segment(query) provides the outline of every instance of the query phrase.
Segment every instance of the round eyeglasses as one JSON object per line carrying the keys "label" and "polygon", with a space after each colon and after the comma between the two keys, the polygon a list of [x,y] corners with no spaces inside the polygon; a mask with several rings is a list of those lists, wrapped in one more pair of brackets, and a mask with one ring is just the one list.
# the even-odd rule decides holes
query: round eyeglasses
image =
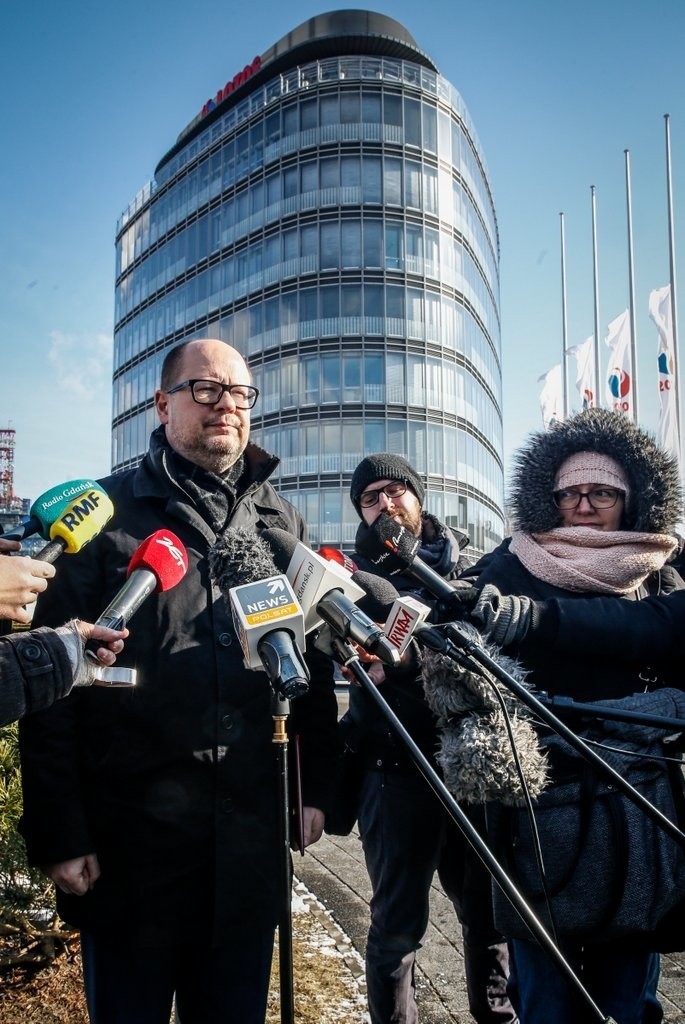
{"label": "round eyeglasses", "polygon": [[609,487],[596,487],[586,491],[580,491],[572,489],[559,490],[553,493],[553,498],[556,506],[561,510],[569,510],[576,509],[580,504],[582,499],[586,498],[593,509],[606,509],[614,507],[620,498],[625,497],[625,493],[620,489]]}
{"label": "round eyeglasses", "polygon": [[407,491],[407,487],[404,482],[396,481],[375,490],[367,491],[363,492],[359,499],[360,506],[365,508],[372,507],[377,504],[381,493],[392,499],[399,497]]}
{"label": "round eyeglasses", "polygon": [[200,379],[188,379],[166,390],[167,395],[189,388],[193,399],[196,403],[206,405],[214,405],[219,403],[225,391],[229,393],[237,409],[249,409],[253,408],[259,395],[259,390],[255,387],[249,385],[233,384],[223,384],[217,381]]}

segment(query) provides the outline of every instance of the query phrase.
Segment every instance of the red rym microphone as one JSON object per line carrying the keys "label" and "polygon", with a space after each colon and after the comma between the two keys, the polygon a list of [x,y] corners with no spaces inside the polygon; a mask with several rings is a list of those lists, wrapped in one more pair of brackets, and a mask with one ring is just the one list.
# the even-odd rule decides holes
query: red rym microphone
{"label": "red rym microphone", "polygon": [[100,532],[112,517],[114,510],[111,500],[101,488],[94,487],[75,498],[51,525],[49,533],[51,541],[35,556],[37,560],[53,562],[65,551],[70,554],[77,553],[94,537]]}
{"label": "red rym microphone", "polygon": [[[97,620],[96,624],[118,630],[122,629],[144,601],[151,593],[166,591],[177,585],[187,572],[188,558],[184,545],[170,530],[160,529],[145,539],[139,546],[132,557],[127,570],[127,580]],[[86,652],[91,659],[97,661],[96,650],[102,643],[91,639],[86,645]]]}
{"label": "red rym microphone", "polygon": [[31,506],[29,518],[10,530],[1,534],[2,538],[19,541],[38,533],[45,540],[50,539],[50,528],[57,518],[65,512],[76,497],[94,489],[102,491],[94,480],[86,479],[77,479],[56,486],[43,493]]}

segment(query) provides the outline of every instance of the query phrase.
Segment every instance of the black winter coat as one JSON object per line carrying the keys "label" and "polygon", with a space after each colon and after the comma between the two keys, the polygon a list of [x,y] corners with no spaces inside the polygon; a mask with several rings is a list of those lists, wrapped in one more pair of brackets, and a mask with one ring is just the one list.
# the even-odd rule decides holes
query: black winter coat
{"label": "black winter coat", "polygon": [[[96,852],[103,875],[85,897],[58,895],[58,911],[69,923],[126,928],[127,941],[157,945],[179,929],[198,929],[203,942],[231,927],[272,924],[277,920],[277,785],[273,765],[271,689],[265,674],[244,669],[240,646],[222,596],[210,580],[207,553],[217,538],[183,492],[148,454],[139,468],[102,481],[116,511],[107,528],[76,556],[60,559],[56,579],[41,598],[36,619],[51,625],[76,615],[93,621],[122,586],[130,558],[142,540],[163,526],[175,532],[188,550],[189,570],[176,588],[148,597],[130,622],[131,634],[118,663],[138,668],[136,689],[85,688],[24,722],[20,731],[25,804],[22,828],[31,864],[47,865]],[[291,705],[290,728],[302,736],[304,804],[325,809],[328,798],[328,768],[335,751],[336,707],[331,664],[322,654],[309,659],[312,680],[309,694]],[[267,480],[278,460],[250,444],[244,454],[250,483],[239,497],[228,525],[262,530],[277,526],[303,539],[306,527],[294,508],[278,496]]]}
{"label": "black winter coat", "polygon": [[36,629],[29,632],[0,637],[0,726],[5,725],[25,715],[45,708],[68,693],[73,682],[73,671],[65,645],[54,631],[49,629]]}
{"label": "black winter coat", "polygon": [[[402,742],[377,706],[363,689],[353,686],[350,690],[350,713],[345,725],[354,728],[354,735],[350,732],[345,740],[357,748],[369,767],[386,770],[415,770]],[[438,745],[436,720],[425,699],[420,664],[415,659],[414,668],[386,668],[381,691],[384,698],[426,756],[433,759]],[[414,597],[434,610],[437,600],[415,579],[406,574],[387,575],[361,556],[354,555],[359,569],[386,578],[401,595]],[[467,535],[452,530],[433,520],[450,551],[441,576],[448,581],[454,581],[470,562],[461,552],[468,543]],[[414,657],[420,660],[420,652],[415,648]]]}
{"label": "black winter coat", "polygon": [[[527,570],[516,556],[509,551],[510,540],[506,539],[497,549],[485,556],[466,573],[480,590],[488,583],[494,584],[503,594],[524,595],[540,601],[562,597],[565,602],[582,601],[590,616],[593,602],[597,602],[593,629],[596,642],[590,643],[581,627],[574,637],[571,622],[565,624],[564,634],[566,653],[561,657],[557,646],[531,643],[521,648],[520,655],[527,673],[527,680],[539,690],[555,695],[565,695],[577,700],[598,700],[624,697],[645,689],[653,678],[652,660],[647,654],[636,658],[631,666],[615,656],[619,630],[613,627],[612,602],[624,600],[632,601],[644,598],[651,594],[667,594],[683,588],[683,581],[669,564],[648,578],[644,586],[624,598],[606,598],[562,589],[539,579]],[[675,664],[671,672],[666,672],[667,665],[659,658],[659,677],[656,684],[681,686],[680,673]],[[603,618],[607,624],[606,642],[601,643]]]}

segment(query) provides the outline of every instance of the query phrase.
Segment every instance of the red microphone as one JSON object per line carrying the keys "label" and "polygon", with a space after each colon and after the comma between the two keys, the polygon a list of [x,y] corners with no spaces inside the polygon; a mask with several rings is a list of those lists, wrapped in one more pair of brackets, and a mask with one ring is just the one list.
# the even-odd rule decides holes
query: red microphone
{"label": "red microphone", "polygon": [[355,573],[358,569],[357,565],[349,556],[339,549],[327,546],[319,547],[318,554],[327,560],[335,562],[351,573]]}
{"label": "red microphone", "polygon": [[[123,628],[145,599],[153,592],[162,592],[170,589],[180,582],[188,569],[188,557],[184,545],[171,531],[164,529],[155,532],[143,541],[133,555],[128,567],[126,582],[97,620],[96,624],[119,630]],[[86,652],[93,660],[97,660],[95,652],[100,643],[91,639],[86,645]]]}

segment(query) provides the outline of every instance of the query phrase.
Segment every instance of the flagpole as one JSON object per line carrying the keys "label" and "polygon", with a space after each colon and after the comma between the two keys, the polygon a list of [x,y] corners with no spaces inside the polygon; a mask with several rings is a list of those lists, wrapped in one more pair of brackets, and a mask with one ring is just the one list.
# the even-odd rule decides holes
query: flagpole
{"label": "flagpole", "polygon": [[629,311],[631,366],[632,371],[631,388],[632,392],[633,416],[635,422],[639,424],[637,376],[636,328],[635,305],[634,263],[633,250],[632,209],[632,200],[630,166],[630,155],[629,150],[625,149],[626,202],[627,206],[628,265],[629,269]]}
{"label": "flagpole", "polygon": [[678,339],[675,249],[671,165],[670,130],[670,115],[665,113],[666,161],[667,193],[669,236],[669,262],[671,291],[670,293],[674,367],[673,376],[676,387],[676,398],[675,402],[679,444],[681,437],[680,394],[678,367]]}
{"label": "flagpole", "polygon": [[597,248],[596,213],[596,205],[595,186],[591,185],[592,220],[593,264],[594,306],[594,407],[599,407],[600,370],[599,347],[599,304],[598,281]]}
{"label": "flagpole", "polygon": [[560,219],[561,269],[562,320],[562,357],[561,361],[562,371],[563,413],[564,420],[568,417],[570,403],[568,393],[568,381],[567,358],[567,310],[566,285],[565,233],[564,213],[560,212]]}

